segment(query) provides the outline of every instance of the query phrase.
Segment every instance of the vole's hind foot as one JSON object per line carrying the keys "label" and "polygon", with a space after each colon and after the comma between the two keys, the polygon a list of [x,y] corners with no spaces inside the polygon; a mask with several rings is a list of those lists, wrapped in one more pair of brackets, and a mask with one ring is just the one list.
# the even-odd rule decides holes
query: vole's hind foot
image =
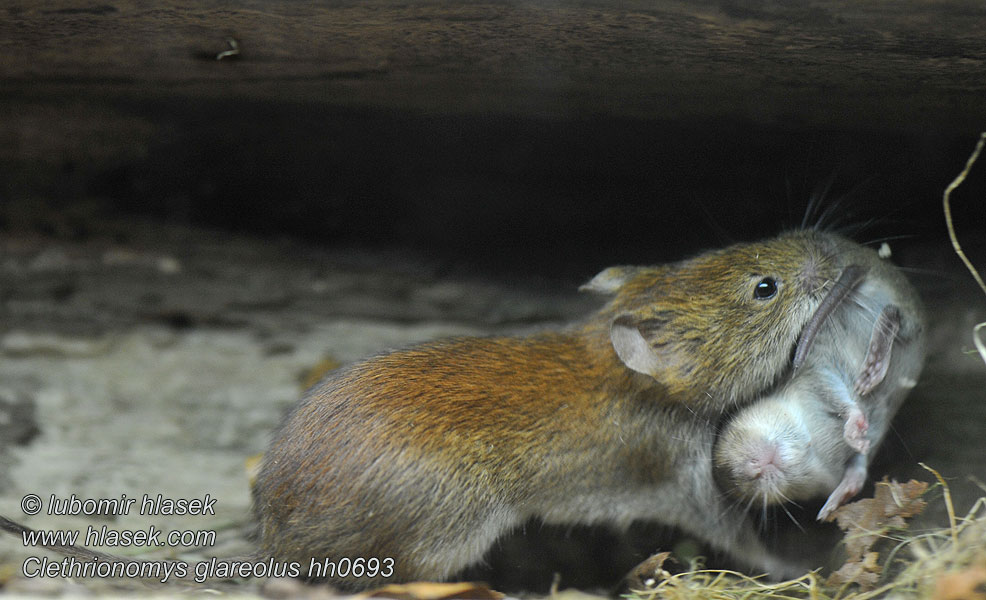
{"label": "vole's hind foot", "polygon": [[865,415],[857,405],[854,404],[847,409],[846,421],[844,427],[843,435],[846,442],[852,449],[861,454],[866,454],[869,449],[870,443],[866,436],[869,428],[869,424]]}
{"label": "vole's hind foot", "polygon": [[890,364],[892,345],[900,328],[901,320],[901,311],[896,305],[890,304],[883,308],[875,324],[872,332],[867,354],[861,372],[855,381],[854,392],[860,396],[866,395],[881,383],[886,375]]}
{"label": "vole's hind foot", "polygon": [[826,521],[836,509],[858,493],[864,485],[867,475],[866,457],[861,454],[856,454],[850,459],[842,479],[817,515],[817,520]]}

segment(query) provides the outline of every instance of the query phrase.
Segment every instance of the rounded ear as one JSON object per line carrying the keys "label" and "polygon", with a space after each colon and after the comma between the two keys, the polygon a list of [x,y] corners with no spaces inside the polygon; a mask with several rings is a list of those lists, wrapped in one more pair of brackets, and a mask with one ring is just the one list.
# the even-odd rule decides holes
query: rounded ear
{"label": "rounded ear", "polygon": [[640,373],[655,377],[660,363],[658,355],[644,337],[634,319],[628,315],[622,315],[614,320],[611,326],[610,334],[611,342],[620,360],[629,368]]}
{"label": "rounded ear", "polygon": [[617,293],[622,286],[638,274],[644,267],[626,266],[614,266],[603,270],[588,282],[579,287],[579,292],[588,292],[600,294],[611,295]]}

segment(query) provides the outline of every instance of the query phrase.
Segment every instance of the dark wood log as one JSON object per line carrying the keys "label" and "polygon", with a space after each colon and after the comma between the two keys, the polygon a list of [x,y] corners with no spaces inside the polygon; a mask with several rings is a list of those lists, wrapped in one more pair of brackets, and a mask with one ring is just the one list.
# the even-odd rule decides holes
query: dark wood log
{"label": "dark wood log", "polygon": [[[385,1],[304,3],[279,0],[181,2],[72,1],[40,2],[14,0],[6,4],[0,24],[0,83],[6,96],[114,97],[227,97],[450,112],[500,111],[523,114],[598,114],[667,119],[743,119],[790,126],[851,127],[897,131],[977,129],[983,123],[986,7],[974,0],[930,2],[731,0],[683,2],[675,0],[482,2]],[[229,39],[235,39],[240,53],[216,57],[230,50]]]}

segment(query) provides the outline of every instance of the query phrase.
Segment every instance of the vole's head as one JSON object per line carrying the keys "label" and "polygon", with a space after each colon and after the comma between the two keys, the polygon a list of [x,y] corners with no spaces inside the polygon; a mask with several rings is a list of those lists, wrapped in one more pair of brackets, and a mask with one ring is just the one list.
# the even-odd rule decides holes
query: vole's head
{"label": "vole's head", "polygon": [[740,410],[724,427],[716,441],[713,458],[714,472],[717,483],[726,492],[753,505],[765,506],[803,500],[829,494],[839,482],[850,449],[842,443],[842,428],[838,416],[830,412],[809,386],[789,386],[770,397]]}
{"label": "vole's head", "polygon": [[800,334],[843,270],[837,255],[844,239],[818,231],[800,231],[753,243],[744,243],[705,253],[677,263],[652,267],[611,267],[593,278],[583,289],[614,296],[601,315],[610,321],[610,338],[616,354],[628,368],[655,378],[671,393],[695,405],[721,409],[753,399],[772,386],[791,365],[792,353]]}

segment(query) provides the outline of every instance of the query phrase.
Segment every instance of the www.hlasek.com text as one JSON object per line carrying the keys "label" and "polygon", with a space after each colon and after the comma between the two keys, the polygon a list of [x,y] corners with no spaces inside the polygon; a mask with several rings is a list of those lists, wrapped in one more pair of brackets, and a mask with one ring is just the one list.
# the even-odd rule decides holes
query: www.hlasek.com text
{"label": "www.hlasek.com text", "polygon": [[[175,530],[166,532],[152,525],[144,530],[117,530],[102,526],[98,528],[89,525],[87,529],[82,543],[87,546],[136,547],[207,547],[215,545],[217,535],[214,530]],[[79,543],[81,531],[75,530],[30,530],[21,533],[24,546],[47,546],[56,545],[73,546]]]}

